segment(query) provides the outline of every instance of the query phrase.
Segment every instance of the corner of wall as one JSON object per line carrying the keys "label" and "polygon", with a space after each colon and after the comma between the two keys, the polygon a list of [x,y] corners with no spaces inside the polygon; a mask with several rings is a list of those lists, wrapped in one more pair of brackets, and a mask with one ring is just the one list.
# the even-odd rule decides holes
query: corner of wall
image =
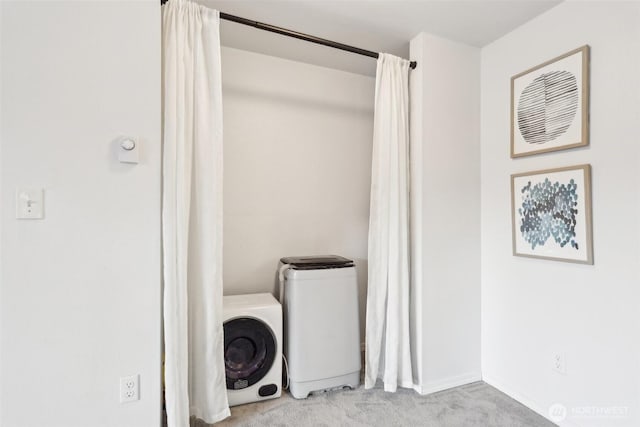
{"label": "corner of wall", "polygon": [[419,310],[416,321],[421,349],[421,387],[424,392],[430,392],[480,379],[480,236],[479,155],[480,151],[479,136],[480,115],[479,49],[422,32],[411,41],[411,58],[419,62],[411,77],[412,91],[411,116],[412,198],[416,204],[412,209],[416,242],[414,265],[419,266],[414,273]]}
{"label": "corner of wall", "polygon": [[423,243],[422,218],[423,214],[422,185],[423,176],[422,147],[423,133],[422,122],[424,93],[423,95],[424,65],[423,32],[410,41],[410,57],[412,61],[417,61],[417,67],[410,72],[409,86],[410,96],[410,185],[411,195],[410,199],[411,255],[411,313],[410,317],[411,341],[414,345],[412,353],[412,363],[415,368],[414,377],[414,383],[421,391],[423,380],[423,339],[422,327],[423,323],[422,288],[423,275],[422,268],[422,249]]}

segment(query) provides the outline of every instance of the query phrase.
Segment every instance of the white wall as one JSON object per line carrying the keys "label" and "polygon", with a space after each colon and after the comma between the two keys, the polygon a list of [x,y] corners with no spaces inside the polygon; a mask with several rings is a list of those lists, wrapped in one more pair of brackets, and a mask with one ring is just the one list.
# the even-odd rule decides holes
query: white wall
{"label": "white wall", "polygon": [[[557,403],[566,406],[568,415],[562,425],[589,426],[640,426],[640,321],[638,315],[640,300],[640,243],[640,193],[636,187],[640,182],[640,147],[638,140],[640,117],[640,60],[640,4],[632,2],[565,2],[482,49],[482,131],[481,135],[482,229],[482,367],[484,379],[547,417],[549,406]],[[510,179],[512,173],[590,162],[592,167],[593,233],[595,264],[591,266],[516,257],[511,254]],[[509,156],[509,118],[510,76],[585,44],[591,45],[591,142],[589,147],[511,160]],[[552,372],[552,356],[556,351],[566,355],[567,375]],[[593,410],[614,410],[629,408],[626,416],[616,417],[580,415]]]}
{"label": "white wall", "polygon": [[421,391],[429,393],[480,379],[480,227],[478,213],[480,207],[479,164],[480,148],[479,144],[480,90],[479,80],[480,50],[476,48],[423,33],[411,41],[411,59],[418,61],[418,66],[411,74],[412,119],[411,123],[412,149],[412,196],[414,200],[412,216],[420,219],[412,223],[417,238],[414,244],[414,281],[417,285],[414,294],[418,300],[416,310],[417,338]]}
{"label": "white wall", "polygon": [[[94,427],[159,426],[160,420],[160,30],[159,1],[135,2],[94,1],[88,2],[1,2],[2,126],[1,130],[0,273],[0,425],[8,427],[46,426],[51,427],[90,426]],[[20,186],[45,188],[45,220],[15,220],[14,190]],[[122,133],[142,138],[142,162],[136,166],[124,166],[115,161],[111,140]],[[141,401],[119,404],[119,376],[141,374]]]}
{"label": "white wall", "polygon": [[337,254],[356,260],[360,295],[361,325],[363,329],[367,273],[367,244],[373,117],[374,78],[229,48],[222,49],[225,152],[224,169],[224,294],[237,294],[257,292],[275,292],[276,275],[279,259],[284,256]]}

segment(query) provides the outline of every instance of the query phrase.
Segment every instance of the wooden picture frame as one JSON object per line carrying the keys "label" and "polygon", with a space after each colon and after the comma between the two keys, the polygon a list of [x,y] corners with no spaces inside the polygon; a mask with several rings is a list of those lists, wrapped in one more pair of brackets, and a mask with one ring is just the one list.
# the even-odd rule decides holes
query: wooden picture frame
{"label": "wooden picture frame", "polygon": [[593,264],[592,222],[591,201],[591,166],[587,164],[521,173],[511,175],[512,235],[512,245],[513,255],[527,257],[587,264]]}
{"label": "wooden picture frame", "polygon": [[589,145],[589,67],[590,47],[585,45],[511,77],[511,158],[584,146]]}

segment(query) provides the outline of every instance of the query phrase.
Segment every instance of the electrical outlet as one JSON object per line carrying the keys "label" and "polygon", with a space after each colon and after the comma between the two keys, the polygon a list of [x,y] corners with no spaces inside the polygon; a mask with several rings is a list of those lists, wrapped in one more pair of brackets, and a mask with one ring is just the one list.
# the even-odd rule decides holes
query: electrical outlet
{"label": "electrical outlet", "polygon": [[567,373],[566,368],[566,358],[564,354],[562,353],[555,353],[553,356],[553,370],[557,372],[562,374],[566,374]]}
{"label": "electrical outlet", "polygon": [[134,376],[120,377],[120,403],[135,401],[139,400],[139,375],[132,375]]}

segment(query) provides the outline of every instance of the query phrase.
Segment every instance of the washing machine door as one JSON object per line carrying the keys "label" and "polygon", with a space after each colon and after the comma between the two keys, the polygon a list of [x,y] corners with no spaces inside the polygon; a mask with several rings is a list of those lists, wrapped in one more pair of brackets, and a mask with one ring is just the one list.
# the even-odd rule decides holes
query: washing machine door
{"label": "washing machine door", "polygon": [[274,362],[277,347],[275,337],[268,325],[254,318],[243,317],[230,320],[224,323],[224,354],[226,373],[226,381],[227,389],[236,390],[248,387],[260,381],[270,370]]}

